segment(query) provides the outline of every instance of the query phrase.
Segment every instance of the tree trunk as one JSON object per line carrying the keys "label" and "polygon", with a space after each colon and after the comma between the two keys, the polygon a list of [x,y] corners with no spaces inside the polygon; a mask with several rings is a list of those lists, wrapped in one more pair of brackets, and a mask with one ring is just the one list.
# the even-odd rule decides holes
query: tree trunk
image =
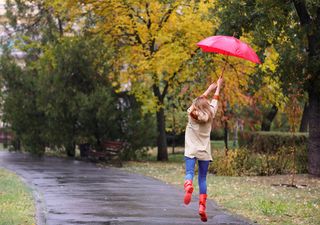
{"label": "tree trunk", "polygon": [[320,121],[320,96],[318,92],[320,92],[315,88],[311,88],[309,91],[309,132],[308,153],[308,172],[313,175],[320,176],[320,131],[319,127]]}
{"label": "tree trunk", "polygon": [[228,132],[228,120],[226,119],[224,123],[224,140],[226,153],[227,153],[229,149],[228,146],[228,135],[229,137]]}
{"label": "tree trunk", "polygon": [[68,144],[66,147],[65,145],[67,156],[70,157],[74,158],[75,156],[75,143],[68,143]]}
{"label": "tree trunk", "polygon": [[21,151],[21,142],[19,138],[15,139],[16,140],[12,143],[14,143],[13,146],[15,151]]}
{"label": "tree trunk", "polygon": [[293,2],[299,18],[302,28],[308,28],[306,33],[308,49],[308,63],[309,71],[308,71],[311,76],[308,83],[310,85],[308,89],[309,97],[309,130],[308,153],[308,173],[315,175],[320,176],[320,130],[319,126],[320,122],[320,76],[319,65],[320,33],[320,8],[317,7],[316,16],[311,17],[308,11],[305,1],[294,0]]}
{"label": "tree trunk", "polygon": [[172,154],[175,154],[175,140],[176,136],[175,127],[175,107],[174,105],[173,112],[173,133],[172,131],[173,136],[172,143]]}
{"label": "tree trunk", "polygon": [[157,160],[160,161],[167,161],[168,159],[167,146],[167,142],[165,128],[165,118],[164,109],[162,106],[161,109],[156,113],[157,121],[157,126],[158,134],[157,143],[158,149]]}
{"label": "tree trunk", "polygon": [[301,121],[299,132],[308,132],[309,118],[309,106],[307,102],[306,102],[304,106],[304,108]]}
{"label": "tree trunk", "polygon": [[272,122],[274,119],[278,111],[278,108],[274,105],[273,105],[270,110],[267,114],[264,114],[261,126],[261,130],[264,131],[270,131],[271,126]]}
{"label": "tree trunk", "polygon": [[157,142],[158,151],[157,158],[158,161],[167,161],[168,159],[167,145],[167,141],[165,129],[165,115],[163,106],[164,100],[164,98],[167,92],[168,87],[168,83],[167,83],[161,95],[160,89],[157,85],[153,85],[153,90],[154,94],[157,98],[161,106],[159,110],[158,110],[156,114],[157,120],[157,129],[158,133]]}

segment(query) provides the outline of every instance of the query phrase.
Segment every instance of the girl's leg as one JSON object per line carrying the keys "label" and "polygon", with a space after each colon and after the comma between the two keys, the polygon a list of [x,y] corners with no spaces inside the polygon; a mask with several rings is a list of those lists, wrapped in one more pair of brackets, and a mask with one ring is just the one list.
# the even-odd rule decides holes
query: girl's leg
{"label": "girl's leg", "polygon": [[209,165],[209,161],[200,161],[199,159],[198,163],[199,167],[198,175],[199,191],[200,192],[199,199],[199,211],[200,219],[204,222],[208,221],[207,220],[206,208],[207,190],[206,178]]}
{"label": "girl's leg", "polygon": [[196,159],[194,158],[185,157],[186,177],[185,175],[184,189],[185,191],[184,202],[185,204],[189,204],[190,203],[193,190],[193,186],[192,183],[194,175],[194,170]]}
{"label": "girl's leg", "polygon": [[207,188],[206,181],[207,173],[210,161],[205,161],[199,160],[198,163],[199,168],[198,175],[199,190],[200,194],[207,194]]}
{"label": "girl's leg", "polygon": [[194,175],[194,171],[196,160],[196,158],[190,158],[185,156],[185,163],[186,173],[185,180],[191,180],[192,182]]}

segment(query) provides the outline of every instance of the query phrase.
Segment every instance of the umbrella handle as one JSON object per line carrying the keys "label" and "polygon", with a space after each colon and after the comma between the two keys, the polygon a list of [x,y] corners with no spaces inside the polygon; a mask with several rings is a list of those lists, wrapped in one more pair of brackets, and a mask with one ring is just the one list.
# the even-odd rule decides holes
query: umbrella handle
{"label": "umbrella handle", "polygon": [[221,76],[220,77],[222,78],[224,74],[225,69],[228,61],[228,57],[230,56],[227,56],[226,60],[224,64],[224,65]]}

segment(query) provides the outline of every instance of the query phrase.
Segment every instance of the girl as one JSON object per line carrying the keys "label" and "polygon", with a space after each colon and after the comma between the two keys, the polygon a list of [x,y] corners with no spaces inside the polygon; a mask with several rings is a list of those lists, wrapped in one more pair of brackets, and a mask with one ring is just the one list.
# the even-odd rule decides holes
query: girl
{"label": "girl", "polygon": [[[217,111],[220,88],[223,81],[221,77],[217,80],[217,85],[213,82],[206,91],[199,97],[194,100],[191,106],[188,110],[188,122],[185,134],[185,159],[186,173],[184,185],[185,192],[184,201],[185,204],[190,204],[192,193],[194,189],[192,183],[194,175],[194,169],[197,158],[198,160],[198,179],[200,196],[199,197],[199,213],[200,217],[203,222],[207,222],[206,207],[207,191],[206,178],[210,160],[212,161],[211,151],[210,136],[212,125],[212,121]],[[210,103],[206,96],[216,88],[213,98]]]}

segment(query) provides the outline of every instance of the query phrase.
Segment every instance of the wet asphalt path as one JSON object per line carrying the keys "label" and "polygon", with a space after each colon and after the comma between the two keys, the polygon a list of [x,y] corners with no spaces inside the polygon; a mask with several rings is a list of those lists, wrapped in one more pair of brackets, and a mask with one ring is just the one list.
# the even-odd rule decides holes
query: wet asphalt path
{"label": "wet asphalt path", "polygon": [[183,197],[183,190],[154,179],[135,174],[129,173],[116,168],[100,168],[91,163],[50,157],[46,157],[42,159],[32,157],[28,154],[0,152],[0,166],[13,171],[22,176],[26,183],[28,183],[34,191],[34,196],[36,200],[38,225],[66,225],[77,224],[100,225],[118,225],[122,224],[135,225],[174,225],[178,224],[183,225],[208,224],[250,224],[247,220],[230,214],[219,209],[214,202],[209,201],[207,206],[208,214],[208,223],[202,223],[199,219],[197,212],[197,200],[195,197],[189,206],[185,206],[182,201]]}

